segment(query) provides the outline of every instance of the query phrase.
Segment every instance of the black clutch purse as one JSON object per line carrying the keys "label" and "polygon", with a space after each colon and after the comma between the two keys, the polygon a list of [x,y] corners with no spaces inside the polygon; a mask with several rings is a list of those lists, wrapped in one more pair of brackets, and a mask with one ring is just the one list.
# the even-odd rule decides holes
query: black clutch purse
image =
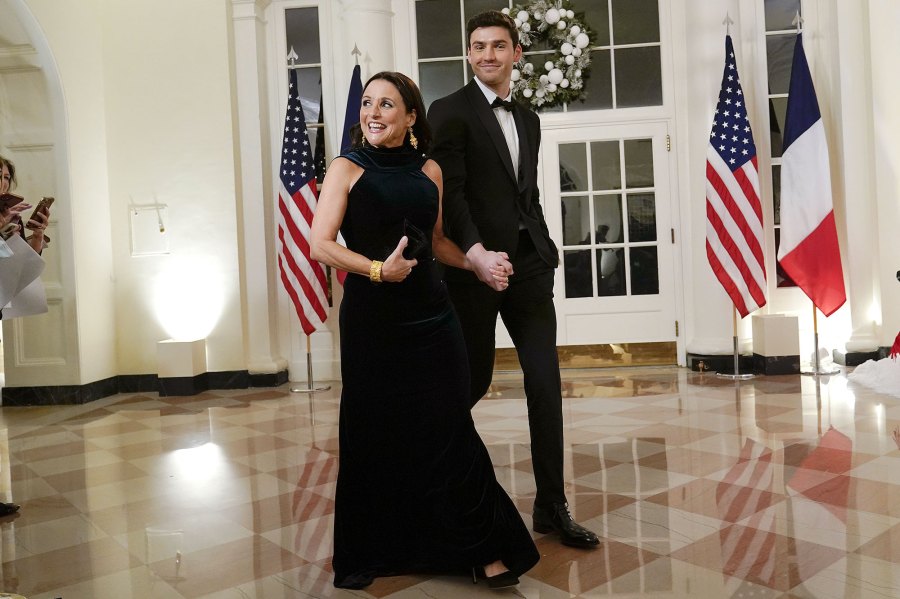
{"label": "black clutch purse", "polygon": [[404,258],[408,260],[417,259],[423,254],[428,247],[428,241],[424,232],[404,218],[403,227],[403,235],[407,236],[408,242],[407,246],[403,252]]}

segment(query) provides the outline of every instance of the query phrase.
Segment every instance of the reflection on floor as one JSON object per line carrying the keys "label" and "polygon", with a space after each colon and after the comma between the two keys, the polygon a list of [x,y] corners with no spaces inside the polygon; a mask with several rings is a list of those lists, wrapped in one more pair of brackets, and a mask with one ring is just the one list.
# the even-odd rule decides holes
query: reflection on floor
{"label": "reflection on floor", "polygon": [[[577,345],[557,346],[561,369],[604,368],[630,366],[660,366],[677,364],[677,347],[675,342],[648,342],[640,343]],[[495,360],[495,371],[517,371],[521,369],[515,348],[502,348],[497,350]]]}
{"label": "reflection on floor", "polygon": [[[711,375],[670,368],[564,371],[567,490],[575,517],[603,536],[601,547],[592,551],[569,549],[549,537],[534,534],[543,558],[518,587],[519,596],[549,598],[584,596],[733,598],[756,597],[776,599],[898,597],[900,590],[900,453],[889,433],[900,421],[900,401],[847,383],[843,375],[817,381],[808,377],[764,377],[737,385]],[[155,395],[120,395],[82,406],[0,409],[0,496],[22,504],[21,514],[1,519],[2,590],[35,599],[390,597],[501,597],[463,578],[406,576],[379,580],[363,593],[340,593],[331,587],[330,558],[334,483],[337,470],[338,388],[310,397],[280,389],[212,392],[189,398],[160,398]],[[473,414],[504,486],[514,497],[528,523],[534,489],[521,377],[504,373]]]}

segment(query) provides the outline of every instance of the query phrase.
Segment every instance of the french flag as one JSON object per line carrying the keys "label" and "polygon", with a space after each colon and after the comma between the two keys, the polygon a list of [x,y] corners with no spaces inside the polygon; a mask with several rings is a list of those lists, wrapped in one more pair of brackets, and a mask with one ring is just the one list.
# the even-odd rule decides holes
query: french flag
{"label": "french flag", "polygon": [[824,128],[800,34],[798,32],[794,51],[785,125],[781,175],[780,244],[777,258],[788,276],[795,281],[825,316],[829,316],[845,303],[846,297],[841,260],[833,209],[828,152]]}

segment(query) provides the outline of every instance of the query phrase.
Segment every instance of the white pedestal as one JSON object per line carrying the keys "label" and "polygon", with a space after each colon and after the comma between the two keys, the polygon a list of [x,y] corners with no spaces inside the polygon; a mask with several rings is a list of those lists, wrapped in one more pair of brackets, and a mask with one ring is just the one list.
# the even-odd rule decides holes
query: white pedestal
{"label": "white pedestal", "polygon": [[772,315],[752,315],[753,351],[754,371],[764,374],[798,374],[800,370],[800,361],[799,324],[798,317],[778,314]]}
{"label": "white pedestal", "polygon": [[205,339],[190,341],[177,341],[169,339],[157,343],[157,365],[159,378],[192,377],[207,372],[206,347]]}

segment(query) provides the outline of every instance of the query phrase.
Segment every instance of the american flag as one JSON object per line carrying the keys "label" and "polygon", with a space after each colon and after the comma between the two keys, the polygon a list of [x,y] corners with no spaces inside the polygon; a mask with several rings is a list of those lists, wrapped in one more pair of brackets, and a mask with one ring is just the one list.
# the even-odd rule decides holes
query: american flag
{"label": "american flag", "polygon": [[707,234],[706,247],[708,259],[712,269],[742,317],[766,303],[766,279],[763,250],[763,230],[756,151],[737,69],[731,35],[726,37],[726,59],[722,83],[707,150],[706,174],[707,178]]}
{"label": "american flag", "polygon": [[280,276],[285,289],[292,301],[305,334],[310,335],[327,319],[327,279],[322,265],[310,258],[309,236],[317,201],[314,159],[308,136],[297,83],[297,72],[292,68],[289,72],[289,95],[286,112],[280,171],[280,188],[278,200],[278,257]]}

